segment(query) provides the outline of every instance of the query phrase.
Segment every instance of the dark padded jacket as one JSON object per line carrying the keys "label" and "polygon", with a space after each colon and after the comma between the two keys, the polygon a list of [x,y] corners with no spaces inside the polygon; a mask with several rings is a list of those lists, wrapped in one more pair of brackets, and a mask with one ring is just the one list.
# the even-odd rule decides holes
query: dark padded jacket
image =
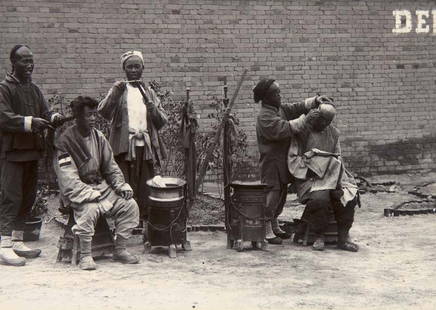
{"label": "dark padded jacket", "polygon": [[262,104],[257,119],[256,129],[258,146],[260,154],[260,161],[259,165],[261,177],[261,181],[269,186],[276,187],[282,184],[286,184],[291,181],[291,177],[287,167],[287,155],[290,144],[290,140],[294,132],[289,120],[297,119],[300,116],[308,112],[303,102],[292,104],[282,104],[280,109],[269,105]]}
{"label": "dark padded jacket", "polygon": [[1,136],[0,141],[0,158],[10,161],[28,161],[37,160],[41,157],[44,143],[42,134],[29,132],[24,129],[25,117],[30,116],[42,118],[49,120],[52,114],[44,97],[38,86],[31,82],[26,84],[23,84],[13,76],[8,74],[5,79],[0,84],[0,132]]}

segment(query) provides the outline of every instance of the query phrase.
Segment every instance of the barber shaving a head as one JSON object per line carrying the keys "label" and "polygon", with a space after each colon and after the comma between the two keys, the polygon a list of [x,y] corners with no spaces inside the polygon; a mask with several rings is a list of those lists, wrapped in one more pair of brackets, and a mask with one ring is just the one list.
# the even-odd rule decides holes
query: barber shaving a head
{"label": "barber shaving a head", "polygon": [[[267,185],[266,212],[267,221],[266,226],[266,239],[269,244],[281,244],[283,239],[290,238],[290,234],[285,232],[279,227],[278,218],[282,211],[286,200],[287,186],[291,182],[291,177],[287,169],[286,158],[291,139],[298,134],[312,130],[313,126],[320,120],[320,112],[315,109],[319,104],[317,97],[309,98],[303,102],[295,103],[281,103],[280,85],[273,79],[261,79],[253,90],[253,98],[256,103],[260,101],[261,105],[257,120],[256,129],[258,146],[260,154],[260,160],[259,165],[262,184],[263,183]],[[306,114],[306,117],[300,118],[300,116]]]}
{"label": "barber shaving a head", "polygon": [[153,89],[145,85],[141,80],[144,68],[144,57],[140,51],[128,51],[121,55],[121,66],[127,79],[115,82],[104,99],[98,104],[98,112],[111,123],[109,141],[112,147],[116,161],[121,169],[126,180],[132,187],[141,212],[141,220],[146,218],[148,190],[145,182],[154,177],[154,165],[159,166],[166,157],[166,151],[158,132],[167,122],[167,117],[158,97]]}

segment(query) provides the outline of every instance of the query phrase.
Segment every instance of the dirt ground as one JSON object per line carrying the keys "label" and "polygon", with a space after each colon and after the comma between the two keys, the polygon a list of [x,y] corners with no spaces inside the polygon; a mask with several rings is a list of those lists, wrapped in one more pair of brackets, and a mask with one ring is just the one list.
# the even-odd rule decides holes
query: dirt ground
{"label": "dirt ground", "polygon": [[[57,252],[56,244],[62,229],[53,221],[44,225],[40,241],[30,243],[35,247],[42,247],[43,253],[40,258],[29,260],[25,267],[0,266],[0,309],[158,309],[427,309],[436,309],[436,235],[435,214],[384,218],[382,209],[416,198],[406,192],[415,185],[436,181],[436,173],[422,175],[381,176],[370,180],[394,180],[398,182],[394,192],[365,193],[362,197],[362,208],[357,210],[352,236],[362,249],[357,253],[342,252],[330,246],[325,252],[313,252],[310,247],[295,246],[288,241],[279,246],[269,246],[267,251],[247,250],[241,253],[226,249],[226,237],[224,232],[193,232],[188,235],[193,247],[193,252],[178,252],[177,259],[170,259],[164,251],[143,255],[139,237],[130,247],[131,251],[141,256],[141,263],[137,265],[123,265],[107,259],[98,260],[98,270],[91,272],[82,271],[66,263],[55,263]],[[290,200],[282,218],[290,220],[301,216],[302,208]],[[55,200],[51,199],[51,208],[56,209]]]}

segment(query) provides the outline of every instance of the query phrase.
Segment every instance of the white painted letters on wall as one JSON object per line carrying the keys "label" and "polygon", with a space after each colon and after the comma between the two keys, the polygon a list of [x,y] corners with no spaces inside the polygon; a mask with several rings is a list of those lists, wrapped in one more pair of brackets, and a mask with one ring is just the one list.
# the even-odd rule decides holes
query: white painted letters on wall
{"label": "white painted letters on wall", "polygon": [[436,34],[436,10],[432,10],[433,22],[433,34]]}
{"label": "white painted letters on wall", "polygon": [[427,22],[429,18],[429,11],[423,10],[416,10],[417,22],[416,29],[416,33],[427,33],[430,31],[430,27],[427,23]]}
{"label": "white painted letters on wall", "polygon": [[[395,17],[395,28],[391,32],[399,34],[404,33],[408,33],[411,31],[412,27],[412,18],[411,14],[409,10],[395,10],[394,9],[393,14]],[[404,17],[405,22],[403,26],[402,22],[402,21]]]}

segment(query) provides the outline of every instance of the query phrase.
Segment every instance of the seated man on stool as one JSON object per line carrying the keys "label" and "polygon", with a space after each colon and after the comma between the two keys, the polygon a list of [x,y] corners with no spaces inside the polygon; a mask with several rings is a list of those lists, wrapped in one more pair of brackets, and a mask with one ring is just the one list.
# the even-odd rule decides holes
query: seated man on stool
{"label": "seated man on stool", "polygon": [[[319,109],[321,117],[311,131],[292,139],[288,155],[288,167],[291,174],[295,179],[293,185],[296,190],[300,202],[306,205],[302,218],[303,222],[308,224],[316,239],[313,245],[313,250],[324,250],[324,235],[328,226],[330,210],[333,210],[338,226],[338,248],[354,252],[358,252],[358,245],[349,241],[349,231],[354,220],[354,209],[359,200],[357,186],[351,174],[345,169],[339,143],[339,131],[331,123],[336,113],[335,108],[331,102],[320,104]],[[296,236],[295,241],[304,234],[300,226]]]}
{"label": "seated man on stool", "polygon": [[131,232],[139,224],[139,207],[133,198],[133,192],[131,188],[125,181],[122,173],[114,159],[111,147],[102,133],[93,127],[95,121],[97,101],[89,97],[80,96],[72,101],[71,106],[72,112],[75,119],[75,124],[65,130],[56,142],[56,155],[54,161],[54,165],[61,193],[74,212],[74,218],[76,223],[72,228],[73,233],[79,235],[80,247],[80,268],[84,270],[95,270],[96,266],[91,254],[91,243],[97,221],[99,216],[109,216],[114,218],[116,231],[115,248],[113,255],[113,260],[129,264],[134,264],[139,262],[138,258],[126,251],[126,244]]}

